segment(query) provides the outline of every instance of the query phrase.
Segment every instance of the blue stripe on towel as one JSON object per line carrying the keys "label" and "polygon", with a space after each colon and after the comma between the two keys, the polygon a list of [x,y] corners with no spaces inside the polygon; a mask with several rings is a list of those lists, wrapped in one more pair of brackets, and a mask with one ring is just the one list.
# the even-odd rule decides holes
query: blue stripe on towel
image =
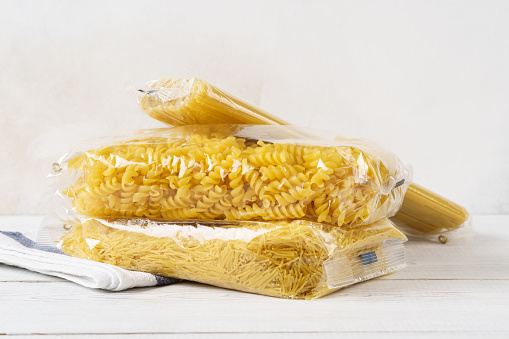
{"label": "blue stripe on towel", "polygon": [[23,235],[22,233],[18,232],[10,232],[0,231],[0,233],[5,235],[6,236],[11,238],[19,243],[24,246],[28,248],[54,253],[60,254],[64,254],[62,251],[55,247],[47,246],[41,246],[37,245],[37,243]]}
{"label": "blue stripe on towel", "polygon": [[[14,232],[0,231],[0,233],[16,241],[22,245],[28,248],[53,253],[61,254],[65,255],[65,253],[55,247],[45,246],[41,246],[32,240],[28,238],[19,232]],[[159,286],[173,284],[181,281],[180,279],[165,277],[157,275],[153,275],[156,280],[156,286]]]}
{"label": "blue stripe on towel", "polygon": [[154,276],[156,279],[156,286],[160,286],[165,285],[174,284],[174,283],[182,281],[182,280],[174,278],[160,276],[158,275],[154,275]]}

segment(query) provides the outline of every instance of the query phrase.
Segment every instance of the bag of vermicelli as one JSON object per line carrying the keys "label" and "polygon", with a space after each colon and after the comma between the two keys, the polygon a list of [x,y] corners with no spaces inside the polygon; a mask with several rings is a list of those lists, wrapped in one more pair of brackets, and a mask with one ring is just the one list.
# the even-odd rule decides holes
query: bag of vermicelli
{"label": "bag of vermicelli", "polygon": [[159,275],[195,281],[232,289],[284,298],[299,299],[314,299],[354,283],[390,273],[405,266],[405,252],[402,243],[406,241],[406,237],[385,218],[371,225],[345,229],[333,226],[301,220],[287,222],[211,221],[193,221],[165,222],[143,219],[110,219],[80,219],[73,230],[63,238],[59,244],[60,249],[69,255],[115,265],[126,269],[147,272]]}
{"label": "bag of vermicelli", "polygon": [[395,156],[366,141],[333,137],[325,132],[289,126],[235,125],[194,125],[163,129],[139,131],[133,135],[96,141],[95,145],[72,151],[54,165],[54,174],[61,179],[59,194],[69,201],[68,208],[73,214],[102,218],[107,217],[141,218],[171,220],[193,219],[273,221],[303,219],[331,224],[356,226],[369,224],[395,213],[399,207],[410,179],[409,172]]}

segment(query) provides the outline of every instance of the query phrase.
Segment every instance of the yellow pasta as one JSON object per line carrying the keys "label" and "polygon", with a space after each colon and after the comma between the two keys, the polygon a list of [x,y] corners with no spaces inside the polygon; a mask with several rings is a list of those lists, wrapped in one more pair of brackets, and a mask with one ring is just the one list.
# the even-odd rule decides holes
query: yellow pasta
{"label": "yellow pasta", "polygon": [[264,111],[233,96],[202,80],[195,78],[188,79],[164,79],[150,82],[145,90],[140,90],[139,102],[140,106],[147,114],[156,119],[170,125],[176,126],[198,124],[240,123],[247,124],[288,124],[282,120]]}
{"label": "yellow pasta", "polygon": [[401,208],[393,218],[398,225],[411,235],[430,235],[435,234],[441,242],[445,243],[448,239],[441,234],[458,228],[466,222],[469,216],[467,210],[463,207],[447,199],[416,184],[412,184],[408,189],[403,203]]}
{"label": "yellow pasta", "polygon": [[115,142],[111,145],[88,150],[63,161],[61,165],[77,175],[72,183],[64,189],[64,194],[71,198],[75,211],[80,214],[95,217],[127,217],[171,220],[182,219],[201,219],[269,221],[306,219],[340,226],[346,224],[353,226],[371,223],[397,210],[404,193],[405,174],[398,171],[394,164],[384,164],[378,156],[365,151],[359,146],[321,146],[256,140],[242,135],[252,135],[253,127],[263,135],[280,130],[281,126],[261,126],[241,127],[234,133],[223,135],[213,132],[214,125],[204,127],[185,127],[157,130],[139,137]]}
{"label": "yellow pasta", "polygon": [[62,239],[61,249],[69,255],[114,265],[128,269],[205,283],[227,288],[291,299],[314,299],[351,284],[395,271],[405,265],[403,243],[407,239],[385,218],[372,225],[345,230],[340,228],[301,220],[275,223],[259,222],[179,222],[173,223],[134,219],[107,220],[87,219],[79,223],[73,231]]}
{"label": "yellow pasta", "polygon": [[[190,79],[164,79],[152,82],[139,98],[139,102],[142,109],[155,119],[172,125],[224,123],[284,125],[289,124],[276,116],[269,115],[255,106],[244,103],[237,105],[240,100],[219,90],[212,85],[202,80],[192,78]],[[464,225],[468,218],[468,212],[461,206],[417,184],[411,184],[400,210],[394,219],[410,234],[416,235],[437,234],[456,229]],[[326,220],[325,207],[322,207],[322,213],[319,221]]]}

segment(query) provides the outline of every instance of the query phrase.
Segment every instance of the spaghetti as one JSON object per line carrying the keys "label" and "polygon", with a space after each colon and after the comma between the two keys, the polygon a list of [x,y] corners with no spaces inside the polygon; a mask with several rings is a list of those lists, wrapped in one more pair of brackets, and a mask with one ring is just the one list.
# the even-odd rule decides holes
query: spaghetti
{"label": "spaghetti", "polygon": [[[286,125],[286,122],[275,116],[269,115],[255,106],[247,104],[200,79],[192,78],[188,79],[165,79],[151,82],[139,98],[140,107],[152,117],[167,124],[174,125],[224,123],[250,123],[274,125]],[[435,237],[457,229],[465,225],[468,219],[468,213],[465,208],[417,184],[410,184],[402,205],[399,211],[394,218],[395,222],[404,229],[407,234],[426,238]]]}
{"label": "spaghetti", "polygon": [[195,78],[188,79],[163,79],[149,83],[145,90],[140,90],[139,103],[140,107],[150,116],[169,125],[175,126],[199,124],[219,124],[223,123],[236,124],[288,124],[282,120],[264,111],[233,96],[202,80]]}
{"label": "spaghetti", "polygon": [[431,238],[436,237],[441,242],[445,243],[448,239],[443,237],[450,232],[456,230],[465,225],[469,217],[467,210],[463,207],[417,184],[411,184],[407,191],[401,208],[396,215],[392,218],[402,230],[409,235]]}

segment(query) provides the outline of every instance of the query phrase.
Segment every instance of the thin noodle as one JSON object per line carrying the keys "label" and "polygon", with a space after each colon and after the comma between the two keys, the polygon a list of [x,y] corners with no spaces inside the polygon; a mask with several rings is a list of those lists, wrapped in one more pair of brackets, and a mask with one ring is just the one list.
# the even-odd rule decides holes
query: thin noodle
{"label": "thin noodle", "polygon": [[[386,218],[372,225],[345,230],[332,226],[300,220],[296,221],[271,223],[261,222],[212,222],[204,223],[190,222],[172,223],[143,220],[112,220],[88,219],[77,225],[73,231],[63,238],[62,250],[70,255],[111,264],[128,269],[201,282],[228,288],[285,298],[304,299],[314,299],[355,282],[349,275],[353,271],[358,277],[363,275],[359,255],[368,252],[376,252],[379,258],[375,271],[378,275],[386,274],[390,264],[383,256],[384,240],[397,239],[404,241],[405,237]],[[343,258],[348,265],[339,266],[330,271],[330,267],[325,270],[326,263],[333,258]],[[99,241],[92,249],[88,244],[90,239]],[[331,274],[341,278],[339,283],[331,280]]]}

